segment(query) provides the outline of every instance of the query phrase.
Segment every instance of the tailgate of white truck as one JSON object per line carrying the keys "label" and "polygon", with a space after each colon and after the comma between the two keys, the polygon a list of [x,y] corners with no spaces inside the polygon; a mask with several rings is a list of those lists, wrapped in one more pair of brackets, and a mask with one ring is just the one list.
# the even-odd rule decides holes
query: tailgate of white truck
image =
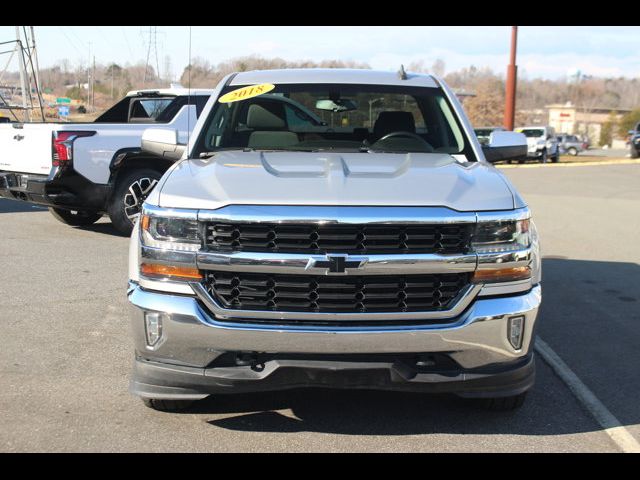
{"label": "tailgate of white truck", "polygon": [[0,149],[2,153],[0,157],[0,170],[14,172],[48,175],[52,166],[52,133],[57,124],[51,123],[29,123],[21,124],[0,124]]}

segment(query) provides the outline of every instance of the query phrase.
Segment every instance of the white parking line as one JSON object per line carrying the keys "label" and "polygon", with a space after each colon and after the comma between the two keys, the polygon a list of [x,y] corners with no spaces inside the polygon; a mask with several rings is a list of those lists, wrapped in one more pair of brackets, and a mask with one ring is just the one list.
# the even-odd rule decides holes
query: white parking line
{"label": "white parking line", "polygon": [[585,408],[587,408],[592,415],[604,430],[604,431],[623,452],[628,453],[640,453],[640,444],[619,421],[578,377],[558,355],[551,348],[548,344],[538,337],[535,344],[535,348],[545,361],[565,383]]}

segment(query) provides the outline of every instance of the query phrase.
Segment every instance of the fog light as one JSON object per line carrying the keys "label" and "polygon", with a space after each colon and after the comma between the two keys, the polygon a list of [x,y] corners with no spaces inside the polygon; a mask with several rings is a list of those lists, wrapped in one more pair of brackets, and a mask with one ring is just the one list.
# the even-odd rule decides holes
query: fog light
{"label": "fog light", "polygon": [[162,319],[167,315],[162,313],[156,312],[145,312],[145,325],[147,344],[150,346],[154,346],[158,342],[162,335]]}
{"label": "fog light", "polygon": [[524,334],[524,324],[525,316],[517,316],[509,318],[508,333],[508,337],[509,341],[513,347],[516,350],[521,348]]}

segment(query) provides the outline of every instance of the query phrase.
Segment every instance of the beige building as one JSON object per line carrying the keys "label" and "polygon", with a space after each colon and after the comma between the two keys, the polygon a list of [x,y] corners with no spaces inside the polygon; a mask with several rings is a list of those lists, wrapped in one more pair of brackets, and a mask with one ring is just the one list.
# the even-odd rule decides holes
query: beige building
{"label": "beige building", "polygon": [[613,112],[617,121],[631,110],[627,109],[621,109],[601,108],[597,107],[589,108],[578,107],[571,104],[571,101],[564,104],[557,104],[547,105],[548,115],[548,124],[553,127],[559,133],[587,135],[590,141],[591,145],[599,145],[601,129],[603,124],[610,120],[610,114]]}

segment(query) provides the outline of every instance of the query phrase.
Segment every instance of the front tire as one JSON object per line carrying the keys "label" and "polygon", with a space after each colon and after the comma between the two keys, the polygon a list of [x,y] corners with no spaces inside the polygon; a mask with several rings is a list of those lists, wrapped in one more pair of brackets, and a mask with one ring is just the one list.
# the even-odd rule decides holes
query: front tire
{"label": "front tire", "polygon": [[543,149],[540,159],[540,163],[544,163],[543,164],[547,163],[548,159],[547,152],[546,148],[544,151]]}
{"label": "front tire", "polygon": [[578,154],[578,150],[574,147],[570,147],[567,152],[569,155],[573,156],[577,156]]}
{"label": "front tire", "polygon": [[85,226],[92,225],[102,217],[102,214],[92,211],[87,211],[79,210],[75,211],[51,207],[49,207],[50,214],[59,221],[71,226]]}
{"label": "front tire", "polygon": [[142,398],[143,403],[148,407],[155,410],[165,412],[180,412],[184,411],[188,409],[193,405],[194,401],[192,400],[170,400],[158,399]]}
{"label": "front tire", "polygon": [[515,410],[519,408],[523,405],[526,398],[527,392],[524,392],[517,395],[512,396],[491,398],[482,399],[482,405],[486,410],[493,411],[511,411]]}
{"label": "front tire", "polygon": [[640,153],[637,148],[633,146],[633,143],[630,147],[630,157],[636,159],[634,158],[638,158],[640,155]]}
{"label": "front tire", "polygon": [[109,204],[108,213],[114,227],[121,235],[129,236],[140,213],[144,201],[158,182],[162,174],[154,169],[144,168],[122,173],[122,177],[118,179],[111,199]]}

